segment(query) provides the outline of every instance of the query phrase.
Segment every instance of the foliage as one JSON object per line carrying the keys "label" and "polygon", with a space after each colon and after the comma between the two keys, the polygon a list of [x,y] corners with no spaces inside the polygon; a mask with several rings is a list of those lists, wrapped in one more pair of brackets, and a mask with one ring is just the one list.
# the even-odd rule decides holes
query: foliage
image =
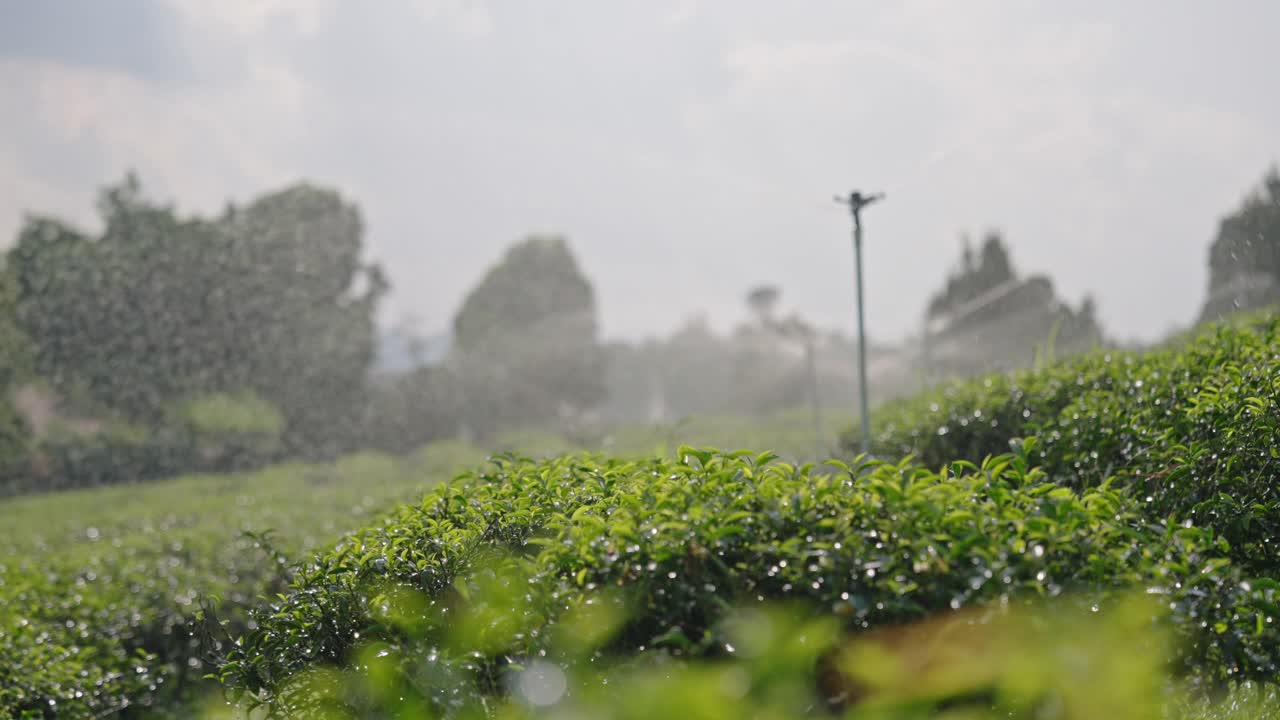
{"label": "foliage", "polygon": [[1221,220],[1216,236],[1209,250],[1209,295],[1201,313],[1200,321],[1217,320],[1243,309],[1250,310],[1280,301],[1280,170],[1273,167],[1265,176],[1257,189],[1249,194],[1238,209]]}
{"label": "foliage", "polygon": [[20,382],[29,379],[33,366],[29,339],[22,332],[14,320],[14,308],[16,301],[16,278],[9,268],[0,264],[0,495],[7,494],[7,487],[13,484],[12,478],[25,476],[30,470],[31,430],[16,408],[14,395]]}
{"label": "foliage", "polygon": [[17,279],[12,269],[0,261],[0,390],[8,393],[20,382],[29,378],[34,368],[34,360],[30,340],[22,331],[17,324],[15,316],[17,300]]}
{"label": "foliage", "polygon": [[944,288],[932,297],[927,309],[922,359],[926,373],[933,377],[962,377],[1036,364],[1037,356],[1076,353],[1093,349],[1102,342],[1102,332],[1098,323],[1094,299],[1086,295],[1078,310],[1058,299],[1051,279],[1044,274],[1021,278],[1014,273],[1004,241],[993,232],[985,239],[979,263],[975,265],[967,240],[964,247],[962,266],[958,274],[949,276]]}
{"label": "foliage", "polygon": [[596,313],[594,291],[578,267],[567,243],[560,237],[533,237],[514,245],[466,297],[454,320],[455,342],[451,362],[462,382],[467,422],[470,429],[483,437],[501,429],[568,420],[598,405],[603,398],[604,363],[596,338]]}
{"label": "foliage", "polygon": [[230,394],[218,393],[193,398],[184,403],[182,414],[185,427],[189,430],[197,459],[193,465],[200,469],[221,471],[257,467],[279,457],[282,432],[285,426],[285,418],[275,407],[251,393]]}
{"label": "foliage", "polygon": [[[636,343],[616,342],[606,345],[608,398],[602,408],[602,420],[614,426],[676,421],[687,416],[733,418],[732,422],[743,422],[747,417],[764,418],[810,403],[812,388],[806,354],[812,352],[821,405],[826,409],[856,408],[856,343],[835,333],[823,333],[812,330],[793,314],[743,325],[728,335],[715,332],[703,318],[694,318],[669,336]],[[918,391],[919,384],[903,354],[869,345],[872,380],[876,386],[875,401]],[[775,447],[767,436],[755,447]]]}
{"label": "foliage", "polygon": [[[1016,439],[1033,435],[1039,439],[1029,456],[1056,482],[1077,489],[1100,486],[1112,479],[1146,499],[1152,513],[1205,527],[1230,543],[1230,558],[1260,574],[1275,575],[1280,568],[1280,497],[1275,480],[1280,464],[1280,386],[1274,369],[1280,353],[1280,316],[1270,315],[1251,322],[1218,326],[1180,347],[1144,353],[1099,352],[1038,371],[999,375],[955,384],[884,409],[877,416],[874,429],[874,452],[886,456],[916,455],[926,466],[937,467],[959,458],[974,461],[1005,452]],[[856,438],[851,432],[846,441],[851,453]]]}
{"label": "foliage", "polygon": [[325,454],[342,445],[344,428],[334,426],[360,399],[374,349],[373,313],[386,285],[378,268],[360,265],[362,227],[358,211],[334,192],[302,184],[258,199],[242,210],[232,207],[219,219],[180,218],[173,209],[148,201],[134,177],[101,193],[100,209],[105,228],[100,237],[90,237],[52,218],[29,218],[7,258],[16,286],[15,319],[34,345],[37,370],[61,391],[85,387],[95,402],[136,422],[158,426],[174,402],[204,394],[253,392],[285,413],[285,441],[294,453]]}
{"label": "foliage", "polygon": [[206,653],[200,642],[202,610],[226,622],[229,633],[245,627],[247,609],[263,595],[283,588],[289,571],[285,560],[325,546],[398,502],[420,496],[425,488],[458,465],[475,461],[476,451],[462,446],[438,445],[403,461],[375,455],[353,456],[333,465],[288,465],[245,475],[193,476],[139,486],[121,486],[11,499],[0,502],[0,665],[0,717],[86,718],[107,716],[128,706],[139,712],[170,707],[175,717],[188,717],[180,703],[202,690]]}
{"label": "foliage", "polygon": [[177,475],[186,472],[228,472],[260,467],[281,457],[280,435],[284,420],[278,411],[248,392],[237,395],[211,394],[191,398],[172,411],[172,419],[153,430],[138,424],[115,420],[94,422],[89,429],[57,421],[39,437],[29,441],[21,456],[26,462],[15,467],[0,487],[0,496],[6,495],[143,482]]}
{"label": "foliage", "polygon": [[997,231],[987,233],[981,249],[979,261],[975,264],[972,250],[966,237],[963,246],[961,268],[957,274],[949,276],[943,289],[932,297],[928,306],[929,317],[945,315],[978,298],[987,292],[1015,279],[1015,275],[1005,241]]}
{"label": "foliage", "polygon": [[397,453],[407,452],[428,443],[458,435],[464,410],[457,374],[447,367],[423,366],[396,376],[375,379],[371,384],[360,433],[363,447]]}
{"label": "foliage", "polygon": [[8,399],[0,395],[0,479],[0,496],[7,495],[15,489],[17,484],[15,478],[24,477],[30,474],[30,435],[28,427]]}
{"label": "foliage", "polygon": [[[816,439],[810,409],[801,407],[756,416],[738,415],[694,415],[669,423],[632,424],[613,429],[597,443],[586,448],[623,456],[637,456],[650,455],[673,456],[681,444],[718,447],[769,447],[785,461],[799,463],[815,460],[818,445],[827,449],[820,457],[828,457],[838,444],[836,429],[853,423],[855,415],[849,410],[827,413],[830,422],[824,429],[827,437]],[[527,446],[520,446],[521,451],[529,452]]]}
{"label": "foliage", "polygon": [[[506,457],[434,491],[422,503],[401,509],[395,521],[362,530],[299,571],[291,590],[256,614],[257,627],[233,648],[220,673],[226,683],[286,714],[301,699],[290,683],[321,667],[363,668],[370,642],[393,659],[385,669],[397,688],[412,688],[434,713],[484,705],[508,663],[552,653],[574,609],[610,589],[626,589],[629,613],[607,648],[610,657],[715,657],[734,643],[723,625],[731,609],[775,601],[806,603],[851,629],[871,628],[992,601],[1013,605],[1072,592],[1102,606],[1111,606],[1120,588],[1137,585],[1167,601],[1167,626],[1179,639],[1178,666],[1197,677],[1275,677],[1279,634],[1270,616],[1280,588],[1274,581],[1246,581],[1223,556],[1227,548],[1210,530],[1166,523],[1139,498],[1108,486],[1077,491],[1057,485],[1029,466],[1026,454],[1003,455],[978,466],[960,463],[936,473],[907,462],[850,468],[831,475],[772,461],[772,456],[681,448],[678,460],[627,461],[578,455],[542,462]],[[488,604],[475,600],[487,586],[503,599]]]}
{"label": "foliage", "polygon": [[155,432],[125,422],[109,422],[95,432],[88,433],[69,428],[55,427],[48,435],[36,441],[34,467],[23,477],[12,482],[9,490],[18,492],[47,491],[146,481],[172,476],[194,465],[190,436],[178,429],[165,429]]}
{"label": "foliage", "polygon": [[284,424],[284,419],[274,407],[251,394],[232,395],[226,394],[214,394],[191,399],[185,404],[184,411],[185,419],[196,432],[213,434],[224,433],[271,436],[280,433]]}
{"label": "foliage", "polygon": [[432,691],[446,696],[469,679],[456,666],[481,628],[490,640],[509,636],[518,626],[502,613],[526,578],[491,564],[461,575],[456,584],[466,601],[448,608],[430,607],[421,595],[398,595],[401,605],[425,616],[423,623],[405,623],[405,633],[422,642],[432,627],[453,626],[431,645],[429,661],[413,663],[402,648],[377,640],[359,642],[355,668],[317,667],[291,678],[284,691],[292,716],[331,720],[375,717],[548,718],[774,718],[778,720],[838,716],[866,720],[921,720],[929,718],[1093,720],[1099,718],[1194,720],[1259,720],[1276,717],[1277,688],[1241,683],[1217,701],[1171,684],[1166,673],[1172,639],[1150,620],[1167,614],[1147,596],[1120,596],[1104,608],[1067,597],[1015,606],[992,604],[922,622],[846,636],[832,617],[798,604],[759,603],[727,610],[719,629],[726,641],[718,658],[687,658],[659,652],[628,659],[609,652],[631,613],[627,591],[597,591],[569,607],[541,653],[510,657],[488,680],[504,694],[493,698],[455,692],[444,710],[431,702]]}
{"label": "foliage", "polygon": [[554,318],[571,318],[580,322],[580,340],[592,340],[595,330],[594,290],[579,268],[564,238],[533,236],[510,247],[501,261],[490,269],[480,283],[468,293],[454,320],[455,344],[464,351],[483,350],[490,339],[519,333]]}

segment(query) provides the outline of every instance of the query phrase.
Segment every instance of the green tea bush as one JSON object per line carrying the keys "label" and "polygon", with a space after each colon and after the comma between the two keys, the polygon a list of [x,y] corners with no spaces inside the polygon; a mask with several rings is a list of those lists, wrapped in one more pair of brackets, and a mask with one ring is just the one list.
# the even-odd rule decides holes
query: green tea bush
{"label": "green tea bush", "polygon": [[185,402],[181,410],[182,426],[188,435],[192,453],[191,466],[202,471],[243,470],[261,466],[272,460],[280,459],[282,447],[281,439],[285,426],[285,417],[275,407],[251,393],[236,394],[214,394],[197,397]]}
{"label": "green tea bush", "polygon": [[[1041,370],[986,377],[959,383],[883,409],[874,422],[874,452],[891,458],[911,454],[929,467],[939,467],[956,459],[975,461],[1008,451],[1019,438],[1034,436],[1039,440],[1029,458],[1055,481],[1070,488],[1096,487],[1113,477],[1147,502],[1149,517],[1173,516],[1211,529],[1230,544],[1230,557],[1253,572],[1275,576],[1280,568],[1280,397],[1280,314],[1214,328],[1173,348],[1140,354],[1100,352]],[[845,445],[853,452],[853,437]]]}
{"label": "green tea bush", "polygon": [[194,454],[189,440],[184,434],[175,432],[149,433],[141,429],[121,424],[109,424],[99,432],[89,433],[59,429],[35,443],[39,468],[19,490],[23,492],[43,492],[138,482],[174,476],[194,466]]}
{"label": "green tea bush", "polygon": [[[1217,699],[1170,682],[1167,670],[1172,645],[1167,629],[1151,621],[1166,614],[1150,596],[1118,596],[1104,608],[1061,598],[1026,604],[992,604],[911,624],[847,636],[831,614],[815,614],[793,604],[759,604],[726,612],[721,627],[727,651],[717,658],[692,658],[652,652],[633,659],[605,653],[629,615],[615,593],[599,593],[572,607],[538,655],[511,657],[491,678],[505,693],[496,697],[466,691],[467,676],[445,658],[463,656],[475,636],[467,631],[441,633],[438,642],[419,649],[377,641],[358,642],[352,669],[317,665],[286,680],[275,708],[287,706],[291,716],[325,720],[365,718],[590,718],[602,720],[761,718],[780,720],[838,716],[854,720],[922,720],[929,718],[980,720],[1098,720],[1272,720],[1280,710],[1276,687],[1244,682]],[[507,619],[494,609],[512,606],[512,592],[526,581],[488,568],[460,575],[455,584],[467,590],[467,607],[450,621],[460,628],[491,628]],[[215,708],[210,720],[243,718],[245,707]],[[432,691],[450,691],[448,707],[442,709],[429,698]],[[429,661],[413,663],[404,651],[420,650]],[[443,620],[442,613],[427,611],[433,623]]]}
{"label": "green tea bush", "polygon": [[994,457],[980,466],[958,462],[936,473],[913,463],[873,464],[829,475],[774,461],[771,454],[723,453],[681,447],[678,460],[628,461],[579,456],[543,461],[505,457],[430,493],[422,503],[402,509],[395,520],[360,531],[300,570],[291,589],[254,615],[257,627],[236,641],[219,672],[240,695],[287,715],[308,711],[313,692],[296,692],[296,680],[324,667],[363,668],[370,645],[401,661],[378,671],[395,687],[413,687],[434,714],[487,702],[511,658],[543,657],[567,633],[562,623],[603,592],[624,592],[629,612],[605,650],[614,656],[717,657],[736,652],[722,622],[732,609],[781,601],[800,603],[850,629],[865,629],[992,601],[1007,604],[1071,593],[1107,607],[1116,590],[1137,585],[1168,607],[1168,625],[1180,638],[1179,667],[1201,677],[1276,677],[1279,633],[1274,620],[1280,582],[1244,580],[1224,556],[1227,546],[1210,530],[1154,518],[1143,500],[1106,483],[1079,491],[1053,483],[1028,463],[1031,442],[1020,453]]}
{"label": "green tea bush", "polygon": [[353,456],[331,465],[288,465],[240,475],[190,476],[172,480],[0,500],[0,718],[88,718],[166,713],[175,718],[192,717],[185,705],[194,695],[211,690],[205,661],[214,641],[206,631],[215,617],[233,632],[248,627],[247,611],[265,596],[285,589],[290,570],[288,559],[328,545],[399,503],[420,497],[432,482],[479,458],[476,451],[465,446],[439,445],[404,460],[378,455]]}
{"label": "green tea bush", "polygon": [[[213,394],[192,398],[175,408],[167,425],[151,430],[118,421],[107,422],[93,431],[57,425],[41,439],[31,441],[24,467],[0,484],[0,495],[6,495],[136,483],[191,473],[232,472],[257,468],[282,459],[281,436],[285,420],[275,408],[252,395]],[[3,442],[0,438],[0,464],[4,457]]]}

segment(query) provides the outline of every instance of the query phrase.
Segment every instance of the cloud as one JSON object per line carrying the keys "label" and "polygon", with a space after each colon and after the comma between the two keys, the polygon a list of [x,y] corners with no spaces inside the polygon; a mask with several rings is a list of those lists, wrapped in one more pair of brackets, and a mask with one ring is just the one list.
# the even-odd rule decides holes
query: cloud
{"label": "cloud", "polygon": [[[1204,279],[1203,254],[1217,220],[1280,152],[1280,103],[1259,90],[1269,41],[1260,27],[1279,12],[1262,3],[1222,12],[1148,2],[1117,9],[1100,2],[1044,7],[993,2],[807,3],[804,9],[750,1],[725,9],[696,2],[519,4],[432,0],[344,3],[337,0],[120,0],[137,21],[86,50],[68,46],[69,30],[16,45],[0,29],[0,109],[11,122],[0,142],[0,182],[18,190],[0,197],[0,231],[10,238],[23,208],[89,217],[94,188],[136,167],[150,189],[191,209],[216,209],[229,195],[241,199],[303,177],[336,185],[364,207],[372,254],[388,264],[395,289],[390,314],[414,311],[431,327],[445,327],[461,295],[508,243],[528,231],[566,232],[597,285],[607,334],[633,336],[667,329],[694,311],[707,310],[722,327],[742,316],[741,291],[763,280],[785,287],[784,301],[821,325],[851,329],[853,295],[847,218],[829,198],[857,187],[890,193],[868,216],[869,321],[878,336],[898,337],[916,327],[924,301],[953,261],[959,232],[1003,227],[1023,271],[1050,271],[1067,297],[1096,292],[1103,320],[1122,334],[1149,335],[1193,314]],[[1204,38],[1213,38],[1212,52],[1186,53]]]}
{"label": "cloud", "polygon": [[305,36],[313,35],[325,27],[332,18],[336,9],[337,0],[225,0],[221,2],[208,2],[204,0],[162,0],[181,16],[190,29],[200,28],[207,32],[222,32],[243,39],[262,35],[274,26],[277,30],[282,26]]}
{"label": "cloud", "polygon": [[492,17],[486,3],[481,0],[414,0],[413,7],[421,18],[428,22],[443,22],[455,31],[465,35],[474,36],[488,35],[493,29]]}
{"label": "cloud", "polygon": [[161,0],[115,0],[108,2],[93,0],[61,0],[54,2],[6,2],[0,14],[0,57],[56,62],[79,67],[108,69],[126,73],[159,84],[172,87],[192,79],[198,70],[188,60],[181,45],[174,41],[174,26],[177,18]]}
{"label": "cloud", "polygon": [[10,239],[23,211],[61,214],[83,224],[91,224],[95,188],[120,178],[126,170],[137,169],[150,192],[177,200],[184,209],[215,210],[230,196],[250,188],[256,191],[294,179],[289,169],[275,162],[276,154],[289,147],[289,139],[303,124],[301,82],[285,67],[259,64],[241,87],[192,86],[179,93],[159,88],[127,72],[100,68],[72,66],[49,60],[0,60],[0,84],[10,89],[0,98],[0,112],[13,120],[0,141],[0,177],[7,183],[39,183],[40,192],[7,194],[0,201],[0,224]]}
{"label": "cloud", "polygon": [[680,26],[688,23],[698,16],[700,8],[700,3],[696,0],[674,0],[663,17],[664,22],[672,26]]}

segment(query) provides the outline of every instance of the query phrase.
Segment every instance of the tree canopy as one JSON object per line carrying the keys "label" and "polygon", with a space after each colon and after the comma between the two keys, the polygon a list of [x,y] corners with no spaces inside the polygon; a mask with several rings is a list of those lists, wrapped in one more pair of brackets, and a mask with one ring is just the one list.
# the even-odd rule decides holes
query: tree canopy
{"label": "tree canopy", "polygon": [[972,249],[967,238],[963,240],[961,267],[958,272],[949,276],[943,289],[933,295],[928,305],[927,313],[930,318],[937,317],[950,313],[987,292],[1015,279],[1016,275],[1004,239],[998,231],[990,231],[984,239],[976,265],[974,261]]}
{"label": "tree canopy", "polygon": [[464,388],[471,429],[482,434],[501,427],[573,417],[600,404],[604,393],[603,351],[598,347],[594,290],[580,269],[564,237],[532,236],[512,246],[464,300],[454,320],[455,339],[454,356]]}
{"label": "tree canopy", "polygon": [[38,372],[65,393],[86,397],[102,409],[145,424],[161,424],[180,403],[198,394],[251,391],[281,410],[287,420],[286,437],[291,450],[302,453],[331,451],[342,430],[334,425],[357,405],[374,349],[374,311],[387,286],[378,267],[361,264],[363,230],[359,212],[335,191],[303,184],[261,197],[242,210],[231,206],[220,218],[180,217],[174,209],[148,200],[133,175],[101,192],[99,207],[104,230],[95,238],[55,218],[33,217],[26,222],[7,258],[14,277],[16,325],[32,339]]}
{"label": "tree canopy", "polygon": [[1280,301],[1280,170],[1273,167],[1264,177],[1259,187],[1246,196],[1238,209],[1223,218],[1209,250],[1209,295],[1201,314],[1201,320],[1212,320],[1239,310],[1257,307]]}

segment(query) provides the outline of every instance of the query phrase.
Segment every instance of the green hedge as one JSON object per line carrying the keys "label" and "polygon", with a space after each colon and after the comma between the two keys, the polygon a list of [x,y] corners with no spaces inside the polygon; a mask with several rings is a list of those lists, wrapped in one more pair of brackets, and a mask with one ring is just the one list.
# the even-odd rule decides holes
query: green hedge
{"label": "green hedge", "polygon": [[[104,422],[100,428],[90,431],[61,427],[49,432],[45,437],[27,442],[6,481],[0,481],[0,496],[135,483],[171,477],[185,473],[221,473],[251,470],[283,459],[280,438],[285,421],[275,408],[251,395],[214,394],[197,397],[180,404],[166,424],[150,430],[120,422]],[[3,432],[0,427],[0,463],[4,456]]]}
{"label": "green hedge", "polygon": [[[370,643],[403,660],[394,670],[396,687],[416,688],[436,713],[483,705],[507,659],[546,653],[563,613],[608,588],[624,592],[632,612],[609,648],[616,656],[651,651],[680,656],[720,655],[729,640],[719,623],[732,608],[779,600],[801,602],[838,618],[850,629],[870,628],[987,601],[1012,601],[1072,594],[1106,606],[1113,590],[1138,586],[1166,596],[1175,630],[1185,642],[1179,656],[1185,670],[1207,677],[1275,677],[1280,634],[1270,620],[1280,582],[1246,582],[1224,556],[1228,548],[1210,529],[1164,523],[1141,498],[1107,486],[1078,491],[1057,485],[1029,466],[1025,454],[998,456],[980,467],[959,463],[938,474],[914,464],[882,464],[831,474],[769,461],[772,456],[680,449],[681,460],[620,461],[581,456],[548,461],[503,458],[430,494],[421,504],[401,509],[397,520],[361,531],[299,572],[291,591],[256,614],[257,628],[236,645],[221,670],[223,681],[286,714],[307,708],[290,681],[320,666],[362,667],[361,650]],[[492,609],[477,608],[472,599],[482,595],[462,579],[496,558],[515,580]],[[480,617],[472,629],[464,617]]]}
{"label": "green hedge", "polygon": [[[375,455],[353,456],[331,465],[291,465],[235,475],[193,476],[145,484],[0,499],[0,718],[195,717],[187,702],[218,687],[203,679],[222,632],[236,632],[247,628],[247,612],[265,596],[285,589],[291,566],[283,559],[325,547],[399,503],[420,497],[432,482],[479,458],[478,452],[465,446],[437,445],[406,459]],[[228,623],[222,629],[211,623],[214,619]]]}
{"label": "green hedge", "polygon": [[[1038,371],[1027,371],[966,381],[884,408],[875,418],[873,452],[886,457],[913,455],[929,467],[939,467],[956,459],[975,461],[1008,451],[1016,439],[1034,435],[1040,440],[1029,458],[1055,481],[1072,488],[1095,487],[1112,477],[1148,501],[1151,512],[1212,528],[1230,544],[1230,557],[1259,575],[1280,573],[1280,390],[1280,314],[1214,328],[1171,349],[1142,353],[1100,352]],[[856,438],[850,432],[844,446],[853,454]]]}

